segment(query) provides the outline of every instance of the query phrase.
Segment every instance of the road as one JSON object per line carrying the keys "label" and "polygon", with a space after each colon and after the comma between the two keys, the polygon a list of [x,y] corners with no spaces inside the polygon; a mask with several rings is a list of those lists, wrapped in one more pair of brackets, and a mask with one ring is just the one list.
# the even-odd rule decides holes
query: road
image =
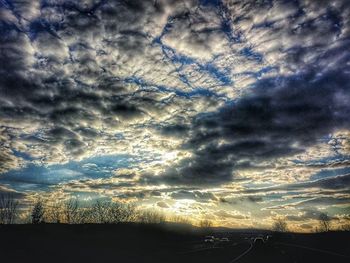
{"label": "road", "polygon": [[277,242],[272,242],[253,244],[248,241],[243,241],[243,242],[221,246],[216,246],[193,250],[182,253],[179,258],[175,258],[177,262],[199,262],[204,263],[208,262],[219,263],[246,263],[259,262],[264,263],[266,262],[271,263],[275,262],[292,263],[319,262],[335,263],[350,262],[350,257],[327,250],[325,250],[293,244]]}
{"label": "road", "polygon": [[[350,262],[350,233],[344,231],[340,232],[318,233],[303,234],[299,233],[288,233],[272,234],[267,243],[259,242],[252,246],[252,237],[259,237],[255,235],[264,235],[248,232],[225,232],[221,231],[209,233],[222,239],[211,242],[203,242],[208,233],[203,234],[190,229],[173,231],[155,226],[121,224],[113,225],[68,225],[58,224],[44,225],[12,225],[0,226],[0,261],[5,263],[42,262],[60,263],[95,262],[112,263],[120,262],[131,263],[145,263],[149,262],[156,263],[238,263],[250,262],[259,263],[305,263],[314,262],[341,263]],[[230,242],[222,242],[225,237]]]}

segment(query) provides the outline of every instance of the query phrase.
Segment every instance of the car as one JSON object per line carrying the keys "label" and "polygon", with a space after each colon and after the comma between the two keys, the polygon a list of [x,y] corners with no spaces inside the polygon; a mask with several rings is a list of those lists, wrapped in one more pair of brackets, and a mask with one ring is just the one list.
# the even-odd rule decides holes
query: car
{"label": "car", "polygon": [[221,237],[220,242],[229,242],[229,239],[226,237],[222,238]]}
{"label": "car", "polygon": [[215,239],[215,237],[213,236],[206,236],[204,240],[204,242],[209,243],[214,243]]}

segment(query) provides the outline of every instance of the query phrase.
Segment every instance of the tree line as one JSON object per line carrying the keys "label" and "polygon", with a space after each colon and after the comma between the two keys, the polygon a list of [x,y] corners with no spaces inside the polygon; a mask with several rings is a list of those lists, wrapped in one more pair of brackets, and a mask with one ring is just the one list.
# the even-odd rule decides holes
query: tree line
{"label": "tree line", "polygon": [[[20,205],[13,195],[0,194],[0,224],[13,224],[18,222],[36,224],[46,223],[85,224],[89,223],[110,224],[115,224],[125,222],[135,222],[149,224],[156,223],[171,222],[187,224],[195,224],[190,219],[179,216],[168,216],[156,210],[142,210],[137,208],[134,204],[110,201],[105,201],[97,200],[88,206],[82,206],[77,199],[72,199],[62,202],[46,202],[41,199],[37,199],[32,206],[20,211]],[[318,220],[318,224],[315,229],[316,232],[327,232],[331,230],[339,230],[350,231],[350,224],[345,224],[336,229],[332,227],[331,223],[332,219],[325,213],[320,213]],[[272,230],[278,232],[288,232],[289,230],[287,221],[283,218],[277,218],[272,225]],[[213,225],[212,221],[205,219],[198,222],[197,225],[202,228],[211,228]],[[27,215],[23,218],[23,214]]]}
{"label": "tree line", "polygon": [[[142,220],[144,220],[145,215],[139,211],[137,211],[135,206],[131,204],[127,204],[109,201],[102,201],[98,200],[88,207],[84,207],[80,205],[78,200],[74,199],[71,199],[64,202],[51,204],[46,204],[41,200],[37,200],[34,204],[28,216],[29,221],[34,224],[47,223],[57,223],[76,224],[95,223],[108,224],[124,222],[132,222]],[[149,221],[156,222],[160,221],[156,214],[149,215],[148,213]]]}
{"label": "tree line", "polygon": [[191,221],[180,216],[176,216],[168,217],[164,214],[156,210],[138,209],[134,204],[110,201],[105,201],[97,200],[88,206],[82,206],[78,199],[72,199],[62,202],[46,202],[42,199],[38,199],[28,208],[23,211],[20,207],[19,202],[11,195],[0,195],[0,224],[13,224],[17,222],[36,224],[47,223],[84,224],[90,223],[109,224],[113,224],[125,222],[151,223],[160,223],[168,221],[179,223],[191,224]]}
{"label": "tree line", "polygon": [[[320,213],[317,219],[318,223],[315,227],[314,230],[316,232],[328,232],[332,230],[349,231],[350,231],[350,224],[344,224],[337,228],[334,228],[331,223],[332,222],[332,218],[326,213]],[[272,230],[276,232],[288,232],[289,230],[288,224],[286,220],[283,218],[279,218],[275,219],[272,226]]]}

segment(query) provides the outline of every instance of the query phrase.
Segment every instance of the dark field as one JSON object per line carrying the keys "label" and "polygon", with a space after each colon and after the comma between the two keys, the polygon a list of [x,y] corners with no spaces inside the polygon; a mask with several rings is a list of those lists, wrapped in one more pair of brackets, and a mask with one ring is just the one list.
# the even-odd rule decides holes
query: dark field
{"label": "dark field", "polygon": [[[327,262],[350,262],[350,232],[334,232],[311,234],[281,234],[265,231],[218,229],[204,230],[184,225],[163,224],[155,225],[122,224],[114,225],[84,225],[42,224],[40,225],[6,225],[0,226],[0,262],[10,262],[103,262],[216,262],[220,263],[239,262]],[[213,242],[203,242],[207,234],[219,238]],[[255,241],[251,238],[262,237],[266,238],[267,233],[272,236],[264,243],[261,239]],[[224,241],[218,239],[227,237],[229,239]]]}

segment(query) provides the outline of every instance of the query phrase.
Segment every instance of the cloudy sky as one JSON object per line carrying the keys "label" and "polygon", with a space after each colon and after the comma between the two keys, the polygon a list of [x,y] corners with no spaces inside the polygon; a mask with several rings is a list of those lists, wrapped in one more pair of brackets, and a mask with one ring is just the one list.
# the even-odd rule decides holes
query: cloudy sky
{"label": "cloudy sky", "polygon": [[0,0],[0,193],[13,193],[25,201],[38,195],[61,201],[72,196],[88,201],[102,198],[137,203],[140,207],[158,209],[165,213],[188,216],[194,220],[209,219],[219,225],[238,227],[269,227],[273,219],[283,217],[298,231],[312,231],[319,213],[327,212],[336,226],[350,219],[350,3],[346,0],[197,0],[96,0],[70,1],[62,0],[22,1]]}

